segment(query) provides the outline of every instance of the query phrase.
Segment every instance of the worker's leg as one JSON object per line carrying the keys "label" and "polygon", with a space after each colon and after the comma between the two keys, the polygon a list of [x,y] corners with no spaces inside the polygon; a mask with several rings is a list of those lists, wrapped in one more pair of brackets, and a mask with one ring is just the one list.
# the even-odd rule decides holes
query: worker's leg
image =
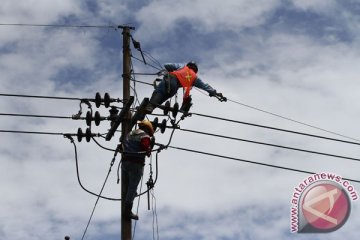
{"label": "worker's leg", "polygon": [[143,175],[143,169],[144,169],[143,165],[137,163],[133,163],[130,161],[123,161],[122,164],[122,174],[126,175],[128,179],[128,185],[126,197],[124,200],[125,202],[125,211],[124,216],[133,219],[138,220],[138,216],[132,212],[133,201],[137,194],[137,188],[140,181]]}

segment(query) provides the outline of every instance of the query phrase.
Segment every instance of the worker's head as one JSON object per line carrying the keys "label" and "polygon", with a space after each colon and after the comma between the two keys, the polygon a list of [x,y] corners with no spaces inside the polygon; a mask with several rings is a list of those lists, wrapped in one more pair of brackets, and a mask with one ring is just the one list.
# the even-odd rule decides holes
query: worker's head
{"label": "worker's head", "polygon": [[187,63],[186,66],[187,66],[191,69],[196,73],[198,72],[198,67],[195,61],[191,61]]}
{"label": "worker's head", "polygon": [[141,120],[143,121],[139,121],[138,124],[139,128],[145,131],[151,136],[153,136],[154,132],[154,130],[153,126],[151,122],[147,120]]}

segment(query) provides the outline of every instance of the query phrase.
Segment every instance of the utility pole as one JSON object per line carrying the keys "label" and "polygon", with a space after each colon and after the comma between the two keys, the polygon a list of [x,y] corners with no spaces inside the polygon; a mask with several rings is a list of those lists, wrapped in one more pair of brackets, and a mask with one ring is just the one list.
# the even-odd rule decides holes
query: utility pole
{"label": "utility pole", "polygon": [[[130,38],[130,30],[134,30],[134,27],[124,26],[118,26],[123,29],[122,33],[123,37],[123,76],[122,74],[123,82],[123,106],[124,108],[130,98],[130,87],[131,65]],[[128,182],[122,174],[121,177],[121,200],[122,198],[121,205],[121,240],[132,240],[132,224],[131,219],[124,218],[122,213],[124,213],[125,209],[125,199],[127,191],[128,186]],[[131,114],[129,110],[125,114],[124,119],[122,123],[122,130],[121,141],[123,141],[126,136],[130,131],[131,123]]]}

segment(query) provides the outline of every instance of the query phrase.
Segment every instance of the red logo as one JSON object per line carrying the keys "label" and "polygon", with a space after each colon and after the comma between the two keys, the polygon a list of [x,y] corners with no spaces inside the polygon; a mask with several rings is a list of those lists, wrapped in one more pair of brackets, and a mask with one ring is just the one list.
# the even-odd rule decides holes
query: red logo
{"label": "red logo", "polygon": [[339,185],[332,182],[318,182],[308,187],[304,193],[302,194],[299,209],[299,232],[309,233],[330,232],[337,230],[344,225],[350,213],[350,200],[344,189]]}

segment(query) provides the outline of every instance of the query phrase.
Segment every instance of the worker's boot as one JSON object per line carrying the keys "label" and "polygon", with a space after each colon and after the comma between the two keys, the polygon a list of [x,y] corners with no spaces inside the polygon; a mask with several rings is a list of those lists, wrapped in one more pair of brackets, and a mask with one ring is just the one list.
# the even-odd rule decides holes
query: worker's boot
{"label": "worker's boot", "polygon": [[146,106],[145,111],[147,114],[151,114],[156,107],[162,103],[162,101],[163,97],[161,93],[157,92],[154,91],[149,101],[149,104]]}
{"label": "worker's boot", "polygon": [[128,219],[138,220],[139,219],[138,215],[137,215],[132,212],[132,208],[133,204],[125,203],[125,207],[123,216]]}

